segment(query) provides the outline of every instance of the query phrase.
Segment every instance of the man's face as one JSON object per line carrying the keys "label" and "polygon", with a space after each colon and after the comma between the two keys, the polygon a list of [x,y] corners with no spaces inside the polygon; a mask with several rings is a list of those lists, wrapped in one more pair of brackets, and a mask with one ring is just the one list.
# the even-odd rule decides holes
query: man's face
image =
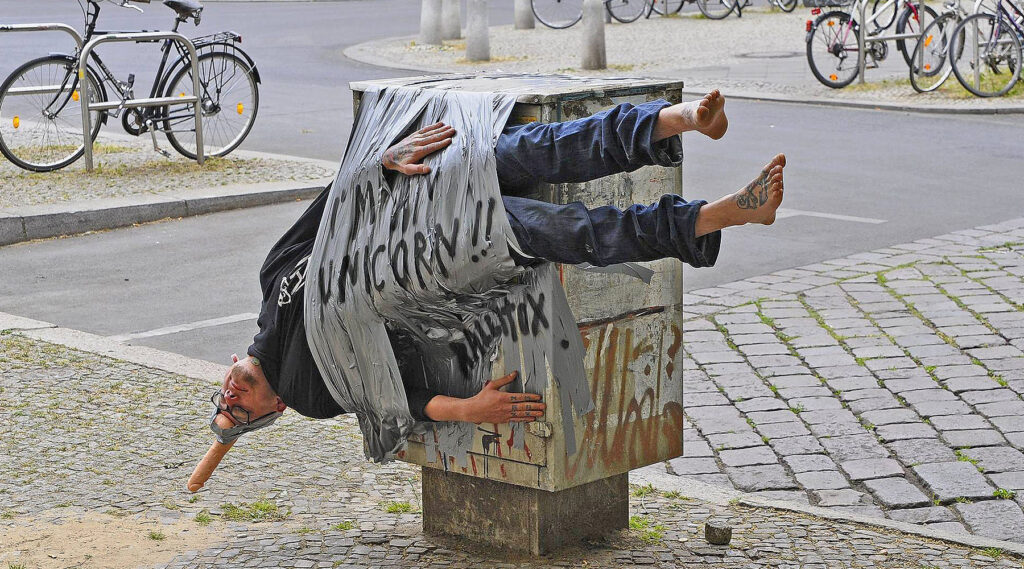
{"label": "man's face", "polygon": [[[254,364],[250,357],[234,363],[226,374],[221,388],[224,402],[228,406],[248,412],[249,420],[253,421],[270,413],[284,410],[285,406],[270,386],[259,366]],[[237,424],[238,420],[226,411],[222,413],[227,415]]]}

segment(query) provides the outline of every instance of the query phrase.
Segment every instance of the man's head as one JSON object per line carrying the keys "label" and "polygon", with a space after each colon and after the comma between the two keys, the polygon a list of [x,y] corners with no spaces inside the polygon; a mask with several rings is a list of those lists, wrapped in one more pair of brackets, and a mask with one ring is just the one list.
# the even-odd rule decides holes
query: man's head
{"label": "man's head", "polygon": [[[240,360],[234,354],[232,358],[233,364],[226,374],[220,390],[212,397],[219,410],[211,417],[211,427],[220,439],[233,439],[245,432],[269,425],[286,409],[286,405],[269,384],[256,358],[250,356]],[[218,415],[228,418],[233,426],[229,429],[216,423]]]}

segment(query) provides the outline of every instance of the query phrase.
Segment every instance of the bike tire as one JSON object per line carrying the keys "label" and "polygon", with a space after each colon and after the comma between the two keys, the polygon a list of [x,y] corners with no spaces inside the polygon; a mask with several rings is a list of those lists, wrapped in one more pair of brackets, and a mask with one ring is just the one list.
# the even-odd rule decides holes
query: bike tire
{"label": "bike tire", "polygon": [[[1022,44],[1014,29],[1006,22],[991,14],[981,13],[972,15],[964,19],[953,33],[952,44],[949,52],[955,55],[951,62],[954,74],[963,87],[975,95],[981,97],[992,97],[1005,95],[1017,83],[1021,75]],[[975,61],[975,50],[979,56]]]}
{"label": "bike tire", "polygon": [[[68,166],[84,155],[81,106],[76,76],[77,62],[72,56],[54,54],[29,61],[15,69],[0,86],[0,153],[20,168],[36,172],[48,172]],[[94,71],[87,67],[85,76],[89,82],[91,103],[106,101],[105,92]],[[14,89],[39,89],[48,87],[59,93],[68,89],[66,81],[71,81],[70,92],[62,102],[50,96],[46,92],[23,94]],[[105,119],[105,111],[93,111],[90,141],[94,141]],[[51,103],[57,103],[57,112],[52,118],[44,115]],[[22,121],[22,117],[33,117],[27,121]]]}
{"label": "bike tire", "polygon": [[[958,14],[949,12],[940,16],[925,28],[922,35],[925,40],[917,42],[909,64],[909,74],[912,87],[919,93],[931,92],[939,88],[948,78],[952,73],[952,66],[949,51],[952,40],[952,35],[959,22]],[[963,42],[957,43],[962,50]]]}
{"label": "bike tire", "polygon": [[[853,82],[858,73],[861,54],[857,46],[858,23],[847,13],[839,10],[823,13],[816,19],[806,37],[806,49],[808,62],[812,72],[819,82],[831,88],[842,88]],[[852,64],[846,61],[854,54]],[[848,30],[842,31],[849,26]]]}
{"label": "bike tire", "polygon": [[[204,157],[223,157],[239,146],[249,133],[258,114],[259,92],[253,69],[242,57],[229,52],[208,52],[199,56],[197,62],[202,92],[203,136]],[[196,159],[195,120],[192,105],[179,105],[179,110],[164,106],[162,122],[164,131],[172,147],[188,159]],[[193,94],[193,87],[190,66],[184,65],[167,84],[166,97],[173,97]]]}
{"label": "bike tire", "polygon": [[[914,6],[920,6],[920,4],[914,4],[908,3],[901,14],[897,22],[896,29],[897,34],[920,32],[922,27],[937,20],[938,16],[934,9],[927,5],[923,5],[919,10],[925,12],[924,22],[914,15]],[[913,40],[910,46],[907,45],[907,40],[900,39],[896,41],[896,47],[901,53],[908,67],[911,66],[911,58],[914,46],[917,42]]]}
{"label": "bike tire", "polygon": [[664,10],[665,0],[652,0],[652,9],[656,14],[663,15],[671,15],[680,12],[686,0],[669,0],[667,14]]}
{"label": "bike tire", "polygon": [[713,20],[720,20],[726,18],[737,6],[738,2],[743,0],[696,0],[700,12],[706,17]]}
{"label": "bike tire", "polygon": [[899,15],[899,1],[893,1],[890,5],[887,0],[874,0],[871,9],[871,13],[865,17],[875,27],[869,35],[874,35],[890,28],[896,22]]}
{"label": "bike tire", "polygon": [[798,0],[780,0],[778,5],[783,12],[790,13],[794,11],[798,4]]}
{"label": "bike tire", "polygon": [[624,24],[633,22],[640,18],[646,11],[648,7],[647,0],[607,0],[605,6],[606,9],[613,19]]}
{"label": "bike tire", "polygon": [[547,27],[554,29],[563,29],[571,27],[582,19],[583,7],[583,0],[531,0],[531,8],[537,20]]}

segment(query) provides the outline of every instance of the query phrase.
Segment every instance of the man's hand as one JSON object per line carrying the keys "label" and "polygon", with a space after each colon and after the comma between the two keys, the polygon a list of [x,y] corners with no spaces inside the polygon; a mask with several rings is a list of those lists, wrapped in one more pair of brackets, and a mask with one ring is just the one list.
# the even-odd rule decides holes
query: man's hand
{"label": "man's hand", "polygon": [[537,394],[525,393],[510,393],[501,391],[501,388],[511,383],[517,376],[517,372],[513,372],[503,377],[486,383],[483,388],[477,395],[465,400],[464,421],[478,423],[532,422],[543,415],[546,406],[541,400],[541,396]]}
{"label": "man's hand", "polygon": [[430,168],[422,163],[423,158],[448,146],[455,135],[455,129],[442,123],[438,122],[415,132],[385,151],[382,158],[384,168],[396,171],[406,175],[426,174],[430,172]]}

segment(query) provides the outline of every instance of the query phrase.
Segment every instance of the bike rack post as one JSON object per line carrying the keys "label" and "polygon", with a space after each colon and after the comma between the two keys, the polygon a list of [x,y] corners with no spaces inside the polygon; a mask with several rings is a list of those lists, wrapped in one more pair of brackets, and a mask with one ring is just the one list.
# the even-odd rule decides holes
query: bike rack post
{"label": "bike rack post", "polygon": [[0,32],[19,32],[42,31],[62,31],[72,36],[79,51],[83,48],[83,40],[80,34],[72,27],[66,24],[58,23],[40,23],[37,24],[0,25]]}
{"label": "bike rack post", "polygon": [[[858,45],[858,49],[860,54],[859,71],[859,83],[865,83],[866,60],[867,56],[866,39],[865,35],[867,26],[866,12],[867,0],[859,0],[858,7],[860,17],[858,35],[857,33]],[[872,42],[881,42],[897,40],[915,39],[922,42],[925,27],[928,25],[925,20],[924,1],[919,4],[921,8],[919,12],[918,21],[920,27],[918,33],[909,33],[885,35],[872,36]]]}
{"label": "bike rack post", "polygon": [[[140,32],[136,33],[119,33],[102,35],[91,40],[85,45],[80,54],[78,74],[81,86],[84,153],[87,171],[93,171],[92,141],[89,135],[91,131],[91,120],[89,114],[91,110],[104,110],[127,107],[150,107],[177,104],[194,104],[196,139],[197,147],[196,151],[197,163],[203,165],[204,159],[202,124],[202,110],[196,51],[193,43],[183,35],[173,32]],[[99,44],[117,42],[142,42],[156,40],[172,40],[184,46],[190,55],[190,66],[192,70],[193,88],[193,97],[160,97],[89,104],[88,83],[85,79],[85,71],[89,55]]]}

